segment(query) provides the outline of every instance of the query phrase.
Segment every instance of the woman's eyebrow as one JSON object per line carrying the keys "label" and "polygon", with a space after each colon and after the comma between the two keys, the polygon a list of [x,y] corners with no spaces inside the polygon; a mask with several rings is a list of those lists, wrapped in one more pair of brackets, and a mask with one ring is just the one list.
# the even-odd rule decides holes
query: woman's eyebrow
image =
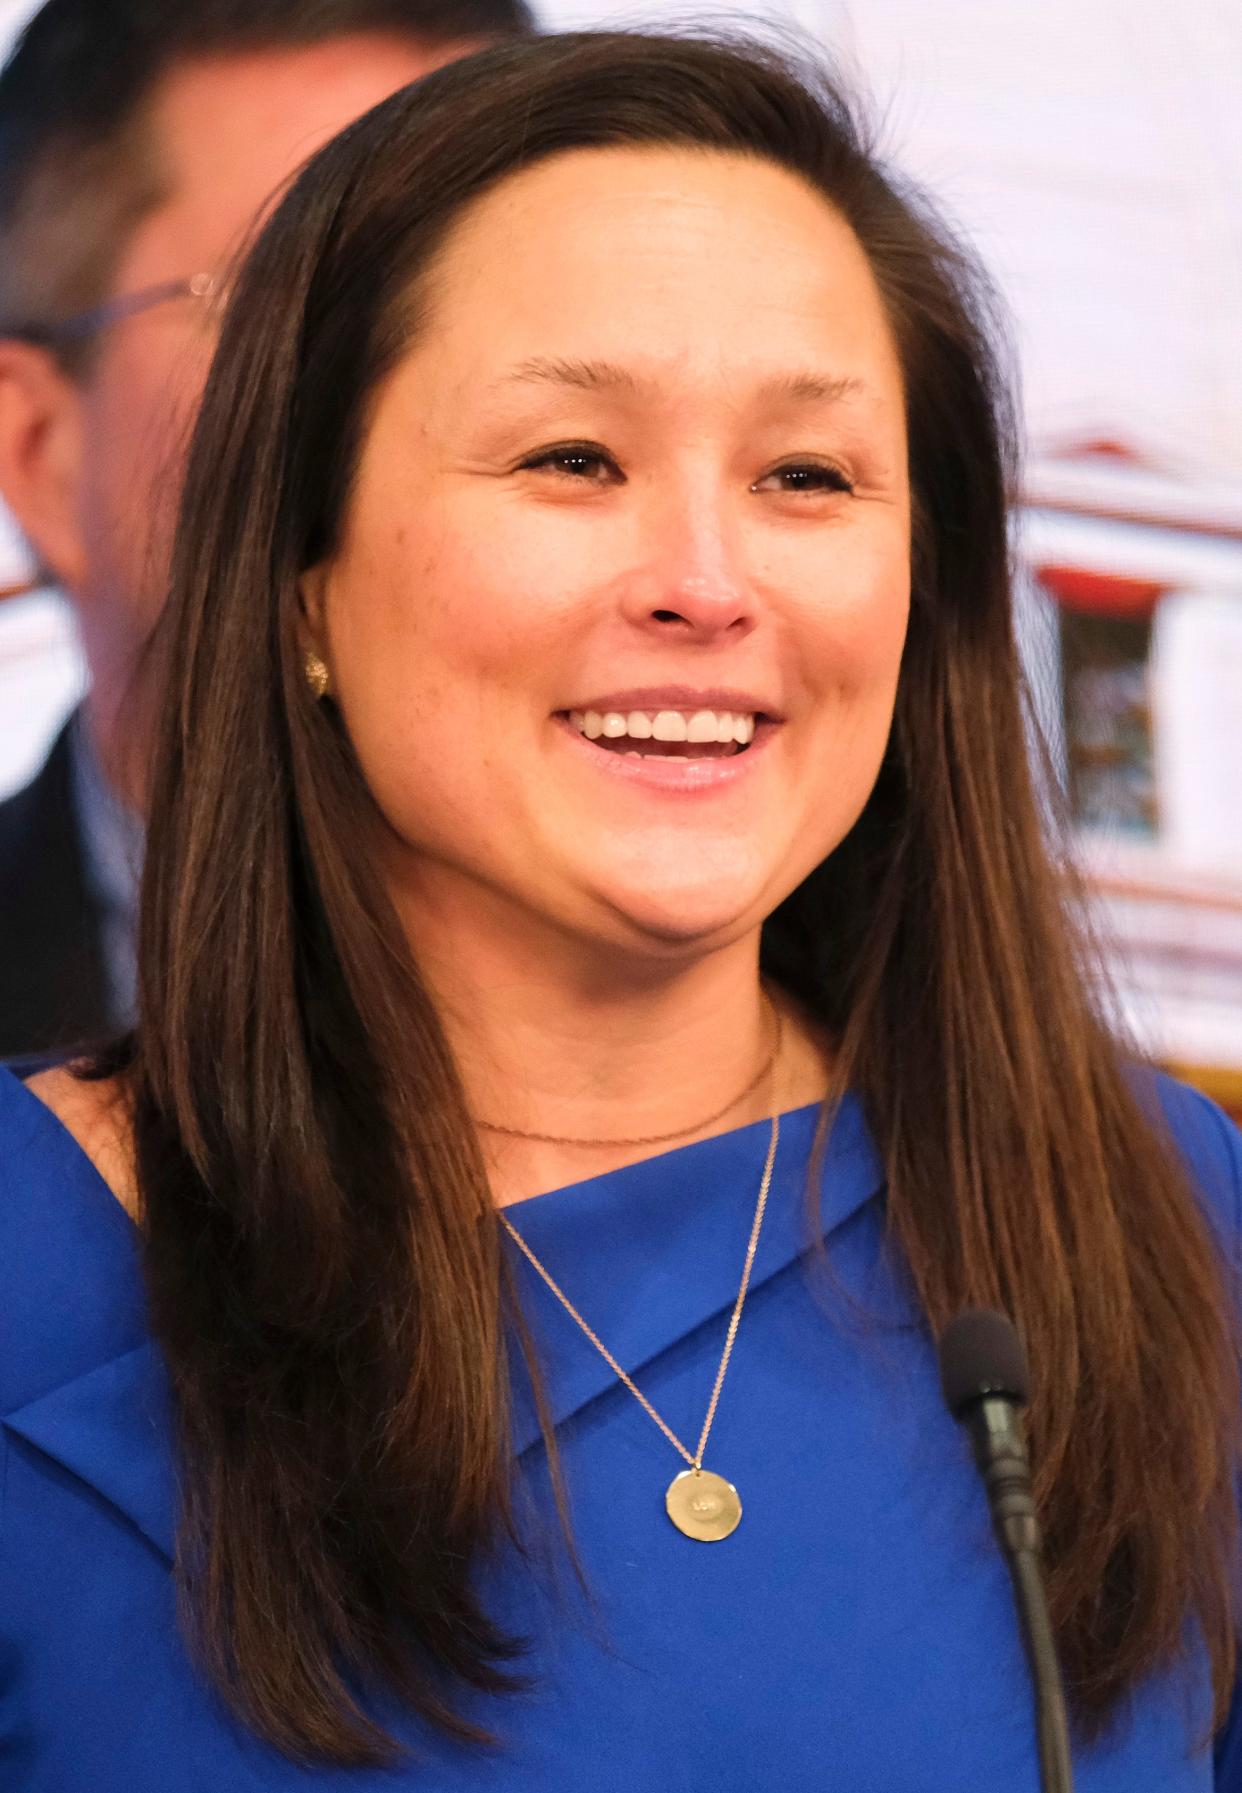
{"label": "woman's eyebrow", "polygon": [[563,385],[584,390],[624,389],[637,391],[641,384],[637,377],[627,370],[609,362],[536,356],[519,363],[495,382],[493,389],[510,385],[533,384]]}
{"label": "woman's eyebrow", "polygon": [[756,395],[765,401],[780,400],[796,404],[834,404],[851,399],[869,397],[870,389],[864,380],[855,375],[839,376],[813,371],[795,371],[773,375],[761,381]]}
{"label": "woman's eyebrow", "polygon": [[[558,385],[586,391],[617,390],[640,391],[644,383],[635,373],[612,362],[537,356],[523,360],[493,383],[492,390],[515,385]],[[765,376],[756,389],[755,396],[763,402],[780,401],[796,404],[834,404],[870,393],[866,382],[855,375],[834,375],[814,370],[793,370]]]}

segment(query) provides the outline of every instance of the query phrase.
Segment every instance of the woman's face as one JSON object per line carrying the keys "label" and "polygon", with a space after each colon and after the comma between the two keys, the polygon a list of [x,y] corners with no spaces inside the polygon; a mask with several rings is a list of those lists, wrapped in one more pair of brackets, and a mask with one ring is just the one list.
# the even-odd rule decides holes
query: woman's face
{"label": "woman's face", "polygon": [[307,612],[365,776],[387,825],[384,851],[396,903],[416,932],[419,911],[533,920],[606,947],[673,955],[732,942],[757,926],[852,827],[874,783],[890,726],[909,603],[909,505],[902,382],[894,346],[868,264],[851,230],[823,199],[788,173],[753,159],[688,149],[612,149],[570,152],[508,179],[464,216],[436,265],[421,335],[378,393],[337,553],[306,577]]}

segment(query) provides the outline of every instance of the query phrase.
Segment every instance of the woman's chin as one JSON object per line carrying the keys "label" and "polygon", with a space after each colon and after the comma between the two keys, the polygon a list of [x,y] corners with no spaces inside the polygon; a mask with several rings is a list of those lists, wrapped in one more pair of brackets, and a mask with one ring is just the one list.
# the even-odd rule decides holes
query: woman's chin
{"label": "woman's chin", "polygon": [[609,911],[634,946],[646,945],[665,952],[693,946],[706,947],[725,945],[760,925],[764,917],[753,889],[729,891],[715,883],[710,886],[681,885],[663,889],[647,887],[630,891],[609,890],[604,900]]}

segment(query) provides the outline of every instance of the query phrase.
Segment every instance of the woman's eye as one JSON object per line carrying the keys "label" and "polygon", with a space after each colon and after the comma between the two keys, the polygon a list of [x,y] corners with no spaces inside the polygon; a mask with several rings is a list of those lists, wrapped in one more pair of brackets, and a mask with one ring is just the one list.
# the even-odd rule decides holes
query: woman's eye
{"label": "woman's eye", "polygon": [[756,482],[752,491],[774,491],[796,494],[818,494],[824,492],[850,493],[854,490],[853,485],[839,469],[830,465],[817,463],[792,463],[775,469]]}
{"label": "woman's eye", "polygon": [[590,444],[567,444],[541,451],[520,463],[521,470],[547,470],[560,479],[590,485],[603,485],[613,483],[621,477],[615,461],[602,449]]}

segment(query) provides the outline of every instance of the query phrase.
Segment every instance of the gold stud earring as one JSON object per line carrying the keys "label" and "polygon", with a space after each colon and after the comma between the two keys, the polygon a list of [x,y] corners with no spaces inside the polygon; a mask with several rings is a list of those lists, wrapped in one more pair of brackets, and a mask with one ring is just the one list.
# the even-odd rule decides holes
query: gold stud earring
{"label": "gold stud earring", "polygon": [[306,679],[315,700],[321,700],[328,692],[330,680],[327,665],[319,655],[312,651],[307,651],[304,658],[304,671]]}

